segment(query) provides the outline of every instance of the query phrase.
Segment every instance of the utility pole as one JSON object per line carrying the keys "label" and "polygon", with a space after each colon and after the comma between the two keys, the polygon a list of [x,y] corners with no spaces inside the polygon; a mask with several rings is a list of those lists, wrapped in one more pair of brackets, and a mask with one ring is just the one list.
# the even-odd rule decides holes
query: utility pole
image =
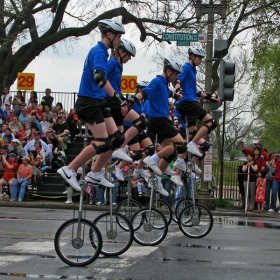
{"label": "utility pole", "polygon": [[[209,0],[209,3],[205,3],[200,0],[195,0],[195,9],[197,21],[199,21],[203,15],[208,15],[207,28],[207,34],[206,57],[206,64],[205,87],[205,93],[212,93],[212,72],[213,50],[213,42],[214,22],[214,18],[215,14],[220,15],[223,23],[225,23],[226,16],[227,2],[226,0],[221,0],[219,4],[214,4],[213,0]],[[215,209],[215,200],[209,196],[208,185],[208,181],[204,181],[204,172],[205,174],[204,162],[202,162],[202,172],[201,189],[199,193],[199,200],[210,209]],[[205,110],[210,113],[211,108],[211,104],[207,101],[204,105]],[[209,138],[204,140],[209,141]]]}

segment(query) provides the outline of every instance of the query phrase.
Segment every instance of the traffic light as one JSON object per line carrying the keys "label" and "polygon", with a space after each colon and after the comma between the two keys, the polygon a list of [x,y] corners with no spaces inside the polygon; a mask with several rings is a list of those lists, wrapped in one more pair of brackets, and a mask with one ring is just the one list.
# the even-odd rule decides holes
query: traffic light
{"label": "traffic light", "polygon": [[220,62],[220,69],[219,88],[219,98],[223,101],[233,101],[234,97],[234,93],[235,75],[235,64],[236,63],[224,61],[223,58]]}
{"label": "traffic light", "polygon": [[215,39],[214,42],[214,58],[220,59],[224,57],[228,54],[228,40],[220,39]]}

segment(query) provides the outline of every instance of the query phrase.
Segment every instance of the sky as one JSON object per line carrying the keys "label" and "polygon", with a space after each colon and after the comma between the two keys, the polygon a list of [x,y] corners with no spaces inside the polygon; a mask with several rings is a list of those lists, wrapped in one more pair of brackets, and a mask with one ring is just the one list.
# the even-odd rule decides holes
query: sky
{"label": "sky", "polygon": [[[34,90],[39,91],[45,91],[46,88],[50,88],[54,92],[78,92],[81,75],[85,58],[91,47],[97,43],[98,37],[94,43],[92,43],[86,38],[82,38],[71,53],[71,55],[69,55],[62,49],[59,54],[54,53],[53,49],[49,48],[43,52],[29,64],[29,66],[22,72],[27,73],[35,73],[35,85]],[[132,41],[136,46],[137,52],[135,57],[124,65],[124,70],[123,75],[129,75],[136,76],[140,80],[150,80],[160,73],[156,71],[156,66],[151,60],[152,55],[156,53],[156,48],[152,47],[147,54],[145,53],[144,44],[136,37],[132,39],[124,36],[126,38]],[[17,79],[11,87],[12,91],[17,90]]]}

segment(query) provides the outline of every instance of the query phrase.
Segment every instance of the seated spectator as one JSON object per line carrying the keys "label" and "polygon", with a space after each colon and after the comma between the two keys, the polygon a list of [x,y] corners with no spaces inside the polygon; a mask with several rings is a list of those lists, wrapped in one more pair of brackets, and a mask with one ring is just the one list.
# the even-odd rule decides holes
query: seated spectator
{"label": "seated spectator", "polygon": [[11,132],[16,136],[14,137],[18,138],[18,134],[20,125],[21,125],[19,121],[18,122],[18,117],[16,116],[14,116],[12,120],[13,121],[9,123],[8,126],[11,130]]}
{"label": "seated spectator", "polygon": [[26,107],[23,107],[21,110],[22,113],[19,118],[19,122],[24,125],[27,123],[30,123],[31,121],[31,116],[29,115]]}
{"label": "seated spectator", "polygon": [[57,122],[58,120],[58,113],[56,109],[55,109],[53,110],[52,111],[52,115],[53,115],[51,119],[49,120],[50,126],[52,129],[53,127]]}
{"label": "seated spectator", "polygon": [[39,158],[37,158],[37,154],[35,150],[31,150],[28,155],[30,158],[30,164],[32,165],[33,169],[33,174],[32,181],[35,182],[40,182],[41,178],[42,180],[42,175],[43,175],[40,168],[41,164],[41,162]]}
{"label": "seated spectator", "polygon": [[45,95],[42,99],[41,102],[41,106],[43,110],[44,108],[45,105],[50,105],[51,107],[54,99],[51,95],[51,89],[47,88],[45,91]]}
{"label": "seated spectator", "polygon": [[26,123],[24,126],[24,134],[20,140],[23,147],[30,139],[31,137],[31,125],[30,123]]}
{"label": "seated spectator", "polygon": [[41,169],[41,167],[46,165],[45,160],[46,153],[42,147],[42,143],[39,141],[35,141],[35,150],[37,154],[37,158],[39,159],[41,163],[40,167]]}
{"label": "seated spectator", "polygon": [[60,147],[60,148],[63,152],[66,148],[66,144],[64,144],[68,141],[69,127],[68,123],[65,120],[65,116],[64,114],[60,114],[58,117],[58,121],[53,127],[53,128],[55,131],[55,136],[58,140]]}
{"label": "seated spectator", "polygon": [[13,148],[12,151],[15,151],[18,156],[22,158],[22,157],[27,155],[27,154],[23,147],[22,147],[21,143],[19,139],[14,139],[12,140],[12,144]]}
{"label": "seated spectator", "polygon": [[61,102],[57,102],[55,109],[57,110],[57,113],[58,115],[63,114],[66,116],[66,112],[63,108],[63,106]]}
{"label": "seated spectator", "polygon": [[12,144],[11,144],[13,139],[15,139],[15,137],[13,133],[12,133],[10,128],[7,127],[2,134],[2,137],[4,140],[5,145],[9,147],[9,150],[12,146]]}
{"label": "seated spectator", "polygon": [[49,104],[45,104],[44,107],[44,112],[47,116],[48,121],[51,122],[49,121],[53,118],[53,114],[51,110],[51,106]]}
{"label": "seated spectator", "polygon": [[21,112],[21,104],[24,103],[25,103],[25,99],[22,94],[22,91],[20,90],[18,90],[11,103],[12,103],[14,111],[16,116],[19,117],[19,116]]}
{"label": "seated spectator", "polygon": [[48,121],[47,114],[43,113],[42,116],[42,121],[40,122],[42,129],[42,137],[46,137],[47,130],[49,129],[50,125]]}
{"label": "seated spectator", "polygon": [[9,186],[10,195],[12,192],[12,185],[16,177],[16,173],[18,168],[18,164],[16,160],[16,154],[14,153],[9,153],[6,160],[6,154],[2,155],[0,155],[0,159],[2,167],[1,169],[4,169],[4,172],[2,177],[0,180],[0,194],[2,194],[2,187],[4,184],[8,184]]}
{"label": "seated spectator", "polygon": [[20,124],[18,134],[18,138],[21,142],[22,140],[22,136],[23,138],[25,134],[24,125]]}
{"label": "seated spectator", "polygon": [[[22,159],[22,163],[19,167],[17,171],[17,177],[14,181],[12,185],[11,200],[9,201],[16,201],[18,197],[18,201],[20,202],[23,200],[25,193],[26,188],[30,183],[31,185],[31,179],[33,175],[33,169],[29,162],[30,162],[30,158],[28,156],[24,156]],[[17,194],[18,186],[20,186],[19,196],[18,194]]]}
{"label": "seated spectator", "polygon": [[10,94],[9,89],[6,85],[3,89],[3,94],[1,96],[2,106],[2,110],[5,110],[5,104],[7,103],[11,103],[12,99],[12,95]]}
{"label": "seated spectator", "polygon": [[36,100],[38,104],[38,101],[37,92],[35,91],[31,91],[30,93],[30,97],[27,101],[27,108],[31,108],[32,107],[32,103],[35,99]]}
{"label": "seated spectator", "polygon": [[13,120],[10,117],[11,112],[12,114],[12,118],[14,115],[13,116],[14,112],[12,108],[11,110],[11,105],[10,103],[6,103],[5,105],[5,109],[3,111],[3,115],[4,119],[6,122],[7,123],[11,122]]}
{"label": "seated spectator", "polygon": [[31,129],[34,129],[32,128],[36,129],[37,132],[38,130],[41,137],[42,133],[42,127],[39,121],[38,119],[37,121],[36,115],[32,114],[31,116],[31,120],[30,125],[31,123]]}
{"label": "seated spectator", "polygon": [[75,113],[74,109],[71,109],[67,118],[67,123],[68,123],[71,136],[71,141],[72,143],[75,142],[76,138],[77,130],[78,117]]}
{"label": "seated spectator", "polygon": [[31,104],[31,108],[28,108],[28,114],[32,115],[30,116],[35,115],[36,117],[36,119],[40,121],[41,119],[42,114],[42,110],[38,107],[38,102],[37,100],[33,100]]}

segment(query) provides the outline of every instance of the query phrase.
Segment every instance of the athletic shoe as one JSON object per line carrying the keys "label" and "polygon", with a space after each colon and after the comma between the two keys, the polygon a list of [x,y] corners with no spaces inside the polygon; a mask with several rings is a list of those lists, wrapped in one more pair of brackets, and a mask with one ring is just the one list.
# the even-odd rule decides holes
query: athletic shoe
{"label": "athletic shoe", "polygon": [[113,156],[126,161],[131,162],[132,162],[132,158],[128,156],[126,152],[122,149],[117,149],[119,150],[115,150],[112,155]]}
{"label": "athletic shoe", "polygon": [[187,171],[187,167],[185,162],[183,162],[175,161],[174,166],[175,167],[185,172]]}
{"label": "athletic shoe", "polygon": [[183,186],[183,183],[180,176],[178,175],[175,175],[171,176],[171,181],[173,181],[176,185],[181,186]]}
{"label": "athletic shoe", "polygon": [[93,185],[101,185],[105,187],[112,188],[114,187],[114,184],[105,179],[105,177],[101,174],[93,174],[93,172],[89,172],[85,178],[88,184],[89,183]]}
{"label": "athletic shoe", "polygon": [[18,199],[18,202],[22,202],[22,199]]}
{"label": "athletic shoe", "polygon": [[73,204],[73,202],[69,200],[68,200],[64,203],[67,204]]}
{"label": "athletic shoe", "polygon": [[81,137],[84,135],[81,133],[80,133],[76,136]]}
{"label": "athletic shoe", "polygon": [[141,197],[142,197],[142,192],[140,192],[142,191],[138,192],[138,196]]}
{"label": "athletic shoe", "polygon": [[117,203],[112,203],[112,206],[115,207],[117,206]]}
{"label": "athletic shoe", "polygon": [[268,212],[275,212],[275,210],[273,209],[269,209]]}
{"label": "athletic shoe", "polygon": [[201,169],[197,166],[197,164],[191,161],[188,161],[187,166],[190,168],[192,168],[192,172],[193,171],[198,174],[201,174],[202,173]]}
{"label": "athletic shoe", "polygon": [[81,187],[79,185],[76,177],[77,175],[75,171],[71,169],[70,169],[66,166],[64,166],[57,170],[57,174],[58,172],[64,180],[74,189],[77,191],[81,191]]}
{"label": "athletic shoe", "polygon": [[176,172],[171,169],[170,166],[168,166],[165,171],[164,173],[169,174],[167,175],[171,175],[171,176],[176,174]]}
{"label": "athletic shoe", "polygon": [[10,199],[10,202],[15,202],[17,200],[15,199]]}
{"label": "athletic shoe", "polygon": [[162,171],[158,168],[157,163],[156,161],[152,160],[150,156],[147,157],[143,160],[145,164],[146,164],[155,172],[159,175],[162,175]]}
{"label": "athletic shoe", "polygon": [[97,206],[101,206],[102,203],[101,202],[97,202],[96,204]]}
{"label": "athletic shoe", "polygon": [[68,192],[66,189],[63,193],[62,191],[63,194],[67,194]]}
{"label": "athletic shoe", "polygon": [[199,156],[197,157],[202,157],[202,155],[199,151],[196,145],[197,144],[190,144],[190,143],[187,145],[188,151],[189,152],[193,154]]}
{"label": "athletic shoe", "polygon": [[152,175],[148,173],[143,169],[135,169],[133,173],[133,177],[137,178],[139,177],[148,178]]}
{"label": "athletic shoe", "polygon": [[124,179],[123,170],[119,168],[116,167],[115,172],[115,174],[117,178],[118,179],[122,181],[126,180]]}
{"label": "athletic shoe", "polygon": [[[163,195],[164,196],[169,196],[169,194],[163,187],[162,183],[160,182],[159,181],[156,185],[156,191]],[[151,181],[148,185],[148,187],[150,187],[151,189],[152,184],[151,186],[152,182]]]}

